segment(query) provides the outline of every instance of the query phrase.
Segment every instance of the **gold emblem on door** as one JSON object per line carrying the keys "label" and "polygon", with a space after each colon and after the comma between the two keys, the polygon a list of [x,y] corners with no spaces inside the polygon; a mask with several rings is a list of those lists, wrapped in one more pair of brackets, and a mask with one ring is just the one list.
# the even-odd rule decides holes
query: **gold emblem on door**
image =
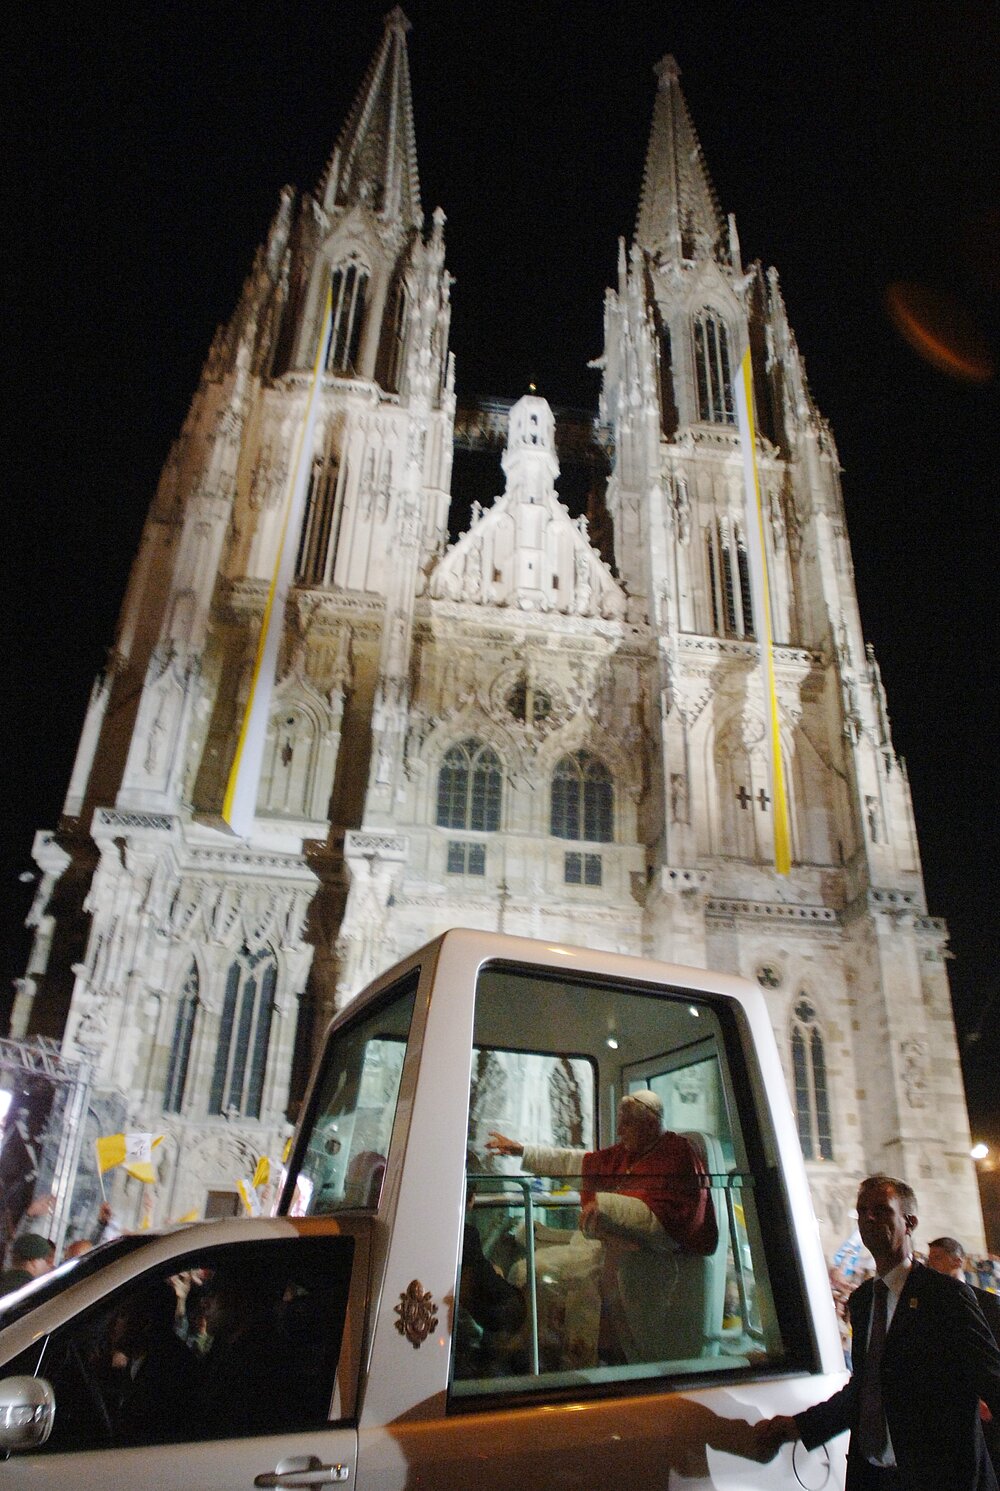
{"label": "gold emblem on door", "polygon": [[393,1308],[397,1316],[396,1329],[409,1340],[416,1350],[437,1326],[438,1318],[435,1305],[430,1292],[425,1292],[419,1280],[413,1280],[400,1296],[400,1302]]}

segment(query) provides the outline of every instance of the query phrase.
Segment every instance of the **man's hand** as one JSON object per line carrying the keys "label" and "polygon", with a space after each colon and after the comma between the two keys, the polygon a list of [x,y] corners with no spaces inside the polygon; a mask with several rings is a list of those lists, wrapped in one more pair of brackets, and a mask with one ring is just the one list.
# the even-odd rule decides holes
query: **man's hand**
{"label": "man's hand", "polygon": [[27,1208],[27,1214],[31,1219],[49,1215],[53,1212],[55,1204],[55,1197],[51,1193],[43,1197],[34,1199]]}
{"label": "man's hand", "polygon": [[596,1201],[591,1201],[581,1207],[579,1219],[579,1230],[586,1237],[593,1239],[598,1237],[601,1218]]}
{"label": "man's hand", "polygon": [[488,1152],[501,1155],[522,1156],[524,1151],[524,1146],[521,1142],[506,1136],[496,1131],[490,1131],[486,1140],[485,1147]]}
{"label": "man's hand", "polygon": [[797,1440],[799,1435],[795,1419],[789,1416],[776,1416],[776,1417],[759,1421],[753,1428],[752,1444],[753,1458],[761,1463],[767,1463],[774,1459],[783,1444]]}

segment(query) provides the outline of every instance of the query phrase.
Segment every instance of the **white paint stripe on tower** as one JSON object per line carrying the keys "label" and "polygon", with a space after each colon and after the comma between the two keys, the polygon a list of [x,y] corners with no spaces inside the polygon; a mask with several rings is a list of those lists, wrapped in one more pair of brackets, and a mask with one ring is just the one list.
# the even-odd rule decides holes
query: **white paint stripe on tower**
{"label": "white paint stripe on tower", "polygon": [[304,417],[299,432],[283,513],[276,558],[264,610],[247,703],[222,806],[222,819],[239,837],[248,838],[253,826],[288,593],[294,578],[294,567],[308,488],[319,392],[332,319],[332,281],[328,284],[321,328]]}

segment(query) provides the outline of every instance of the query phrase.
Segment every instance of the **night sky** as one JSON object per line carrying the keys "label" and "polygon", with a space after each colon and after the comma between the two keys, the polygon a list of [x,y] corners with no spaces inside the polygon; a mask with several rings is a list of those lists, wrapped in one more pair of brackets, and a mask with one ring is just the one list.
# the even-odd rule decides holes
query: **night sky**
{"label": "night sky", "polygon": [[[953,377],[915,353],[886,315],[887,287],[903,282],[956,305],[944,334],[954,344],[967,317],[963,362],[998,356],[1000,240],[996,197],[998,9],[991,3],[806,5],[681,3],[410,1],[410,57],[423,208],[445,208],[459,397],[520,395],[531,380],[553,404],[596,409],[604,288],[614,280],[617,235],[632,233],[654,94],[653,63],[672,51],[723,210],[736,213],[744,259],[776,266],[815,398],[837,437],[864,629],[881,664],[897,750],[908,765],[931,913],[948,919],[954,958],[950,969],[975,1135],[1000,1145],[1000,1001],[996,972],[998,772],[996,744],[997,382]],[[5,491],[10,785],[3,848],[3,983],[23,971],[31,837],[36,827],[55,827],[92,678],[111,639],[126,577],[161,464],[182,422],[216,323],[227,319],[284,183],[314,186],[380,36],[383,7],[335,0],[130,2],[54,11],[38,6],[8,49],[8,304]]]}

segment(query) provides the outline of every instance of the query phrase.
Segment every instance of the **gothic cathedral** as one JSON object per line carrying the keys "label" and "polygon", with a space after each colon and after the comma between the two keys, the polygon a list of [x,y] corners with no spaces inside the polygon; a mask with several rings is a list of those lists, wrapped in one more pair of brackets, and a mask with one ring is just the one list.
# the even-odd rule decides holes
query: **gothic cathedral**
{"label": "gothic cathedral", "polygon": [[[450,925],[477,926],[738,972],[762,986],[773,1018],[827,1252],[848,1234],[856,1179],[875,1169],[909,1178],[922,1199],[922,1226],[983,1242],[939,919],[928,916],[907,777],[894,751],[877,661],[862,635],[833,434],[813,403],[775,271],[742,263],[735,222],[721,215],[671,58],[661,61],[636,229],[605,300],[601,403],[591,436],[608,454],[609,476],[587,519],[560,502],[556,418],[544,399],[528,394],[510,408],[502,460],[505,489],[449,542],[456,416],[443,213],[421,211],[403,14],[389,14],[379,46],[315,193],[284,192],[229,324],[219,331],[150,509],[107,666],[94,685],[59,828],[36,836],[35,948],[15,1009],[13,1034],[54,1034],[121,1098],[124,1127],[163,1133],[160,1221],[219,1201],[262,1153],[278,1160],[323,1025],[375,973]],[[252,833],[239,840],[221,825],[222,799],[243,715],[328,288],[333,316]],[[790,806],[792,873],[776,874],[755,614],[749,578],[732,376],[748,342],[752,352],[782,751]]]}

